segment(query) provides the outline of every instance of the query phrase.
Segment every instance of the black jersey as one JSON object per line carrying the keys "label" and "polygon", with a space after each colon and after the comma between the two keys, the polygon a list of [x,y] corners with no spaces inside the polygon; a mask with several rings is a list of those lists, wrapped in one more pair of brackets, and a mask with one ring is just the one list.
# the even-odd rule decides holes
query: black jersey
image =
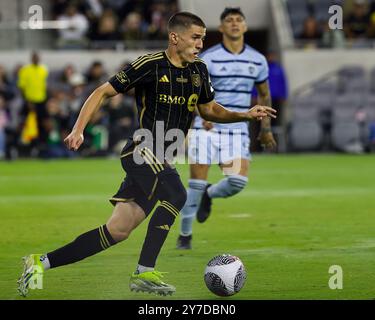
{"label": "black jersey", "polygon": [[122,93],[134,87],[139,120],[139,127],[150,130],[155,140],[156,126],[157,121],[162,121],[164,125],[164,133],[170,129],[179,129],[183,131],[185,135],[190,127],[197,104],[204,104],[213,100],[214,96],[214,92],[209,82],[209,78],[207,68],[204,62],[197,58],[194,62],[189,64],[185,67],[177,67],[172,64],[165,52],[160,52],[153,54],[148,54],[140,57],[110,79],[109,82],[117,92]]}

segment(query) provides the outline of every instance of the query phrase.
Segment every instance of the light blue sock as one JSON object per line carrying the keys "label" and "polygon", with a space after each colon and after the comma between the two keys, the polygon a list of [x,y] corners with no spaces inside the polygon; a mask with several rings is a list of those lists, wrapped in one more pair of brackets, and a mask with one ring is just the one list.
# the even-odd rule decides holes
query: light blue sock
{"label": "light blue sock", "polygon": [[225,198],[236,194],[243,190],[246,185],[248,181],[248,177],[243,176],[239,175],[231,175],[224,178],[217,183],[213,185],[212,185],[208,188],[207,192],[210,198]]}
{"label": "light blue sock", "polygon": [[186,236],[193,234],[192,233],[192,225],[201,201],[204,192],[208,181],[195,179],[189,179],[189,187],[187,191],[187,200],[184,207],[181,211],[181,223],[180,234]]}

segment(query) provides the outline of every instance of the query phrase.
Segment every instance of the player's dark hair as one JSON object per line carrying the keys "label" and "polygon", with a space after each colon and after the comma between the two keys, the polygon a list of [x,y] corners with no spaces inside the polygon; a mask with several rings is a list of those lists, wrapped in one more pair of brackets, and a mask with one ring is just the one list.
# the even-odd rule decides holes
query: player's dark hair
{"label": "player's dark hair", "polygon": [[241,8],[239,7],[226,7],[222,13],[220,17],[220,20],[223,21],[228,15],[232,14],[236,14],[241,15],[245,20],[245,16],[241,10]]}
{"label": "player's dark hair", "polygon": [[177,28],[189,29],[192,25],[196,25],[201,27],[206,28],[206,26],[202,19],[196,15],[189,12],[178,12],[171,17],[168,22],[168,31],[174,30]]}

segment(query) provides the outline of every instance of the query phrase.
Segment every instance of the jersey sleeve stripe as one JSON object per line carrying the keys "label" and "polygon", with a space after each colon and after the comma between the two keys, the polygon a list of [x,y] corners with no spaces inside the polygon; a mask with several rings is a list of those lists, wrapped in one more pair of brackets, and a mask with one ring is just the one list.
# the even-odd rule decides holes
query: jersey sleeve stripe
{"label": "jersey sleeve stripe", "polygon": [[134,67],[135,70],[139,69],[142,66],[147,63],[155,60],[159,60],[165,58],[162,55],[161,56],[157,56],[157,57],[150,58],[141,62],[135,66]]}
{"label": "jersey sleeve stripe", "polygon": [[162,52],[157,52],[159,53],[151,54],[144,55],[140,57],[131,63],[132,66],[134,66],[140,63],[140,62],[149,58],[151,58],[162,55]]}

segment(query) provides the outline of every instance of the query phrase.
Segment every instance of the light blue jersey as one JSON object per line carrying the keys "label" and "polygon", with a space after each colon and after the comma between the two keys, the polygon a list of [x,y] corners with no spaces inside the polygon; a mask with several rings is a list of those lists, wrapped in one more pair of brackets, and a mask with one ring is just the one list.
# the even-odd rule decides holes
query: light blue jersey
{"label": "light blue jersey", "polygon": [[[200,57],[207,65],[212,84],[215,91],[215,100],[226,108],[234,111],[243,112],[250,108],[251,100],[251,93],[255,84],[265,82],[268,78],[268,67],[266,59],[262,54],[246,44],[240,54],[233,54],[220,43],[203,52]],[[248,134],[248,122],[238,122],[240,123],[214,124],[214,130],[221,131],[224,129],[241,129],[242,132]],[[202,119],[198,115],[195,119],[193,128],[202,128]]]}

